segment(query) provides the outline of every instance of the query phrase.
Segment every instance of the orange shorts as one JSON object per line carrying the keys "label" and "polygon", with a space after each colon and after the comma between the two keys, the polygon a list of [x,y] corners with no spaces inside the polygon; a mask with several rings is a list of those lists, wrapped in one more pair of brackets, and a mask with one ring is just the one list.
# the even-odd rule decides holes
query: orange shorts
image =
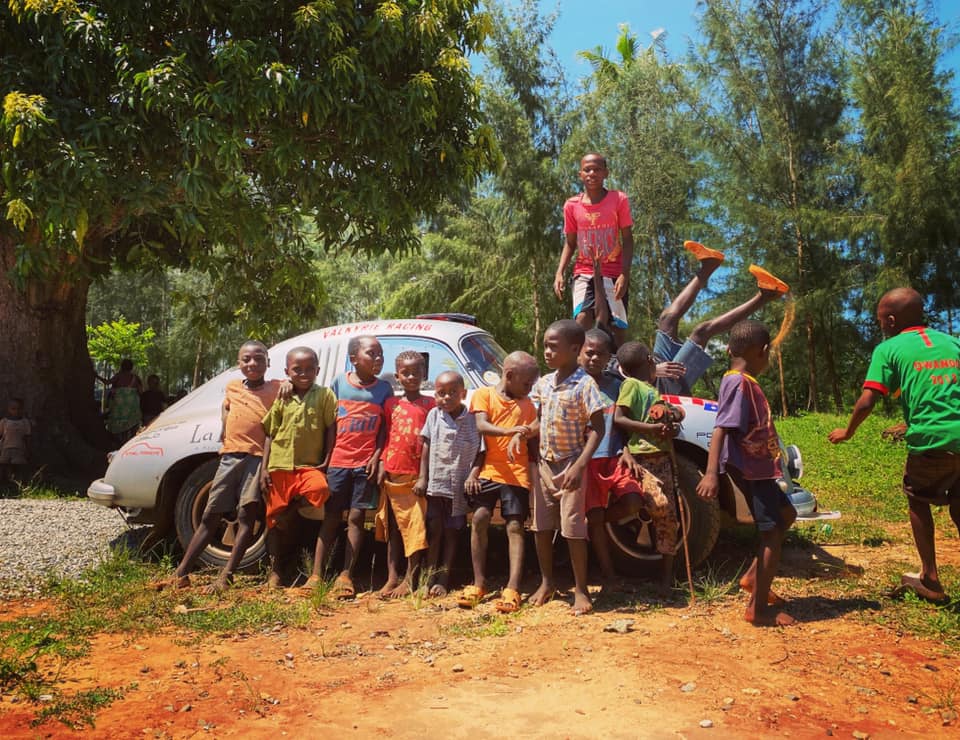
{"label": "orange shorts", "polygon": [[315,468],[306,467],[288,471],[270,470],[271,487],[266,499],[266,509],[267,527],[274,528],[279,517],[297,498],[314,507],[322,507],[329,496],[329,491],[326,476],[323,472]]}
{"label": "orange shorts", "polygon": [[619,464],[620,457],[610,457],[608,458],[594,458],[589,461],[586,478],[586,511],[596,508],[606,508],[610,502],[630,493],[642,494],[642,484],[634,478],[627,469]]}

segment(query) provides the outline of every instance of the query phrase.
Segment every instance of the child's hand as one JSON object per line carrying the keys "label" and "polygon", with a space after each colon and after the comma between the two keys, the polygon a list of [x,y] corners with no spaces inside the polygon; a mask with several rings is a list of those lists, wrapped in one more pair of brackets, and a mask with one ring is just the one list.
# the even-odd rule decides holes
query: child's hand
{"label": "child's hand", "polygon": [[673,361],[666,361],[656,364],[656,377],[675,379],[679,379],[683,377],[686,371],[685,366],[681,363]]}
{"label": "child's hand", "polygon": [[701,498],[708,499],[716,499],[719,493],[719,479],[716,473],[706,473],[698,484],[696,489],[697,493]]}
{"label": "child's hand", "polygon": [[384,464],[381,462],[379,463],[376,482],[378,487],[383,485],[385,479],[386,473]]}
{"label": "child's hand", "polygon": [[561,491],[576,490],[580,488],[582,481],[583,469],[580,464],[574,463],[568,467],[564,473],[559,487]]}
{"label": "child's hand", "polygon": [[619,465],[628,471],[633,478],[638,481],[641,481],[643,477],[643,469],[625,446],[620,456]]}
{"label": "child's hand", "polygon": [[853,436],[847,434],[847,430],[844,428],[837,428],[828,434],[828,440],[833,444],[837,444],[848,440]]}
{"label": "child's hand", "polygon": [[478,478],[474,476],[469,476],[466,480],[464,486],[466,495],[471,496],[479,495],[481,486]]}
{"label": "child's hand", "polygon": [[524,436],[518,432],[513,435],[508,445],[507,454],[508,461],[512,463],[516,461],[516,457],[520,453],[521,447],[524,443]]}
{"label": "child's hand", "polygon": [[427,483],[427,479],[420,476],[414,484],[412,490],[413,494],[420,497],[424,497],[426,495]]}
{"label": "child's hand", "polygon": [[265,471],[260,475],[260,485],[261,491],[265,496],[269,494],[272,486],[272,481],[269,472]]}
{"label": "child's hand", "polygon": [[278,400],[285,401],[291,398],[293,394],[293,383],[288,379],[284,379],[280,385],[277,396]]}
{"label": "child's hand", "polygon": [[377,450],[364,467],[367,479],[372,481],[377,477],[379,466],[380,450]]}

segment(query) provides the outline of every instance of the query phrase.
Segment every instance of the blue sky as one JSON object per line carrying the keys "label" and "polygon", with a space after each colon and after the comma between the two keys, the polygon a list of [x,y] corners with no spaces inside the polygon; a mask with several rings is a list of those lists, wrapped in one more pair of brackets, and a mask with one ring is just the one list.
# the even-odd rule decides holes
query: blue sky
{"label": "blue sky", "polygon": [[[647,45],[651,40],[650,32],[662,29],[667,32],[666,43],[669,54],[676,57],[682,56],[697,33],[697,0],[540,0],[540,7],[545,14],[559,9],[559,17],[552,33],[552,44],[572,83],[590,74],[590,66],[576,56],[577,51],[602,45],[607,51],[613,53],[619,24],[628,23],[642,45]],[[932,8],[939,19],[955,35],[960,33],[960,0],[931,0]],[[945,65],[957,71],[960,66],[960,45],[944,59]],[[960,81],[955,77],[954,81],[955,89]]]}

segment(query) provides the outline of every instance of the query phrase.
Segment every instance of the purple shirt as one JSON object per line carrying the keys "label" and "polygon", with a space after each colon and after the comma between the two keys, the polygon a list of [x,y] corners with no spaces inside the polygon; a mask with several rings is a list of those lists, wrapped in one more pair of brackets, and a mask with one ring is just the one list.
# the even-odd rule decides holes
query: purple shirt
{"label": "purple shirt", "polygon": [[778,437],[772,421],[769,405],[758,382],[750,375],[732,370],[725,373],[720,385],[718,402],[719,408],[714,426],[727,430],[727,434],[720,454],[719,469],[722,474],[728,465],[735,467],[747,481],[781,478],[779,459],[781,454]]}

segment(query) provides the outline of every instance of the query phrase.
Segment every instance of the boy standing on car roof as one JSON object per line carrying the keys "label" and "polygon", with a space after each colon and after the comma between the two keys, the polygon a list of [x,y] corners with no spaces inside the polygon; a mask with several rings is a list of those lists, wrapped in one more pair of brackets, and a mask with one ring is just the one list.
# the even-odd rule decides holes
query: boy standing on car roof
{"label": "boy standing on car roof", "polygon": [[[316,352],[307,347],[296,347],[287,353],[285,371],[294,389],[289,398],[277,400],[262,421],[266,436],[261,486],[266,496],[266,517],[268,529],[268,548],[271,558],[271,571],[268,577],[268,588],[280,587],[292,541],[288,533],[292,516],[299,507],[307,505],[319,508],[327,499],[329,494],[326,471],[336,435],[335,418],[336,402],[331,390],[316,384],[319,363]],[[310,588],[320,580],[315,563],[314,571],[306,585]]]}
{"label": "boy standing on car roof", "polygon": [[228,381],[221,410],[221,442],[219,464],[210,489],[207,504],[200,522],[191,539],[173,577],[153,584],[158,590],[166,587],[185,588],[190,585],[189,574],[198,558],[218,530],[223,515],[236,512],[238,526],[234,543],[228,560],[210,590],[221,591],[232,582],[233,576],[253,538],[253,529],[261,506],[260,473],[266,435],[261,422],[273,405],[282,381],[263,379],[270,362],[266,345],[251,339],[239,348],[237,364],[244,378]]}
{"label": "boy standing on car roof", "polygon": [[885,292],[878,305],[877,318],[886,340],[875,348],[863,387],[846,428],[836,429],[829,434],[829,440],[835,444],[851,439],[859,425],[869,416],[880,397],[898,393],[907,428],[906,437],[908,452],[903,480],[915,542],[921,562],[921,572],[904,574],[900,585],[931,601],[940,602],[947,598],[939,579],[931,505],[948,505],[951,518],[960,531],[960,342],[957,338],[926,327],[924,320],[923,299],[917,291],[904,287]]}
{"label": "boy standing on car roof", "polygon": [[770,589],[779,564],[783,540],[796,517],[796,511],[777,481],[781,476],[779,439],[773,423],[769,405],[756,377],[769,367],[770,335],[765,325],[755,320],[745,320],[731,328],[728,352],[731,358],[730,369],[724,375],[720,385],[715,427],[711,440],[706,471],[696,489],[699,496],[713,500],[719,495],[719,474],[726,472],[745,495],[760,535],[759,552],[740,584],[751,594],[745,613],[745,620],[757,626],[790,626],[797,620],[777,607],[784,602]]}
{"label": "boy standing on car roof", "polygon": [[516,351],[504,358],[501,378],[496,386],[486,386],[476,390],[471,399],[471,410],[476,420],[477,429],[483,436],[485,449],[483,467],[479,474],[480,492],[468,498],[468,504],[473,511],[471,530],[471,556],[475,582],[464,590],[461,605],[469,608],[487,594],[486,565],[489,527],[493,511],[498,501],[505,521],[509,555],[509,575],[507,584],[495,606],[498,612],[511,613],[519,609],[521,602],[519,587],[523,569],[524,539],[523,523],[528,514],[530,481],[529,476],[530,447],[535,445],[537,410],[528,396],[539,374],[536,360],[526,352]]}
{"label": "boy standing on car roof", "polygon": [[[567,200],[563,207],[565,241],[555,276],[554,289],[557,299],[562,299],[565,286],[565,272],[575,254],[573,274],[573,317],[584,330],[593,327],[597,306],[606,301],[615,338],[618,345],[625,340],[627,325],[626,305],[633,254],[632,220],[628,198],[624,192],[604,188],[604,182],[609,173],[605,156],[590,152],[581,159],[579,177],[584,186],[583,192]],[[594,279],[594,265],[600,268],[603,295],[597,295]]]}
{"label": "boy standing on car roof", "polygon": [[533,529],[542,578],[540,587],[528,600],[537,607],[551,600],[556,592],[553,568],[553,541],[557,528],[567,541],[575,583],[572,615],[581,615],[591,611],[592,605],[587,589],[587,542],[588,534],[584,479],[588,465],[604,433],[604,402],[596,383],[578,364],[578,357],[585,341],[584,329],[574,320],[561,320],[550,325],[544,335],[544,360],[554,372],[540,378],[530,396],[539,407],[539,486],[535,488],[533,499]]}
{"label": "boy standing on car roof", "polygon": [[376,484],[380,457],[385,443],[384,408],[387,400],[394,396],[392,385],[378,377],[383,367],[383,352],[380,342],[373,335],[350,338],[346,349],[354,369],[336,377],[330,387],[337,400],[336,441],[327,471],[330,496],[324,510],[324,518],[315,553],[314,574],[318,580],[332,546],[345,509],[349,512],[343,569],[336,579],[332,593],[338,599],[352,598],[356,592],[352,576],[364,537],[365,512],[378,507],[378,490]]}

